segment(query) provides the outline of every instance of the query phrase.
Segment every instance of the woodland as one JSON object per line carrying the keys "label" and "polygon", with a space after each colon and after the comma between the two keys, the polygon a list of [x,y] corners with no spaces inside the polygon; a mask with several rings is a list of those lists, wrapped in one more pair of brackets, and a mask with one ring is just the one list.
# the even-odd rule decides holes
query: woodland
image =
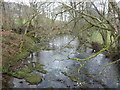
{"label": "woodland", "polygon": [[[83,2],[85,1],[78,2],[74,2],[74,0],[69,1],[65,2],[42,2],[44,1],[38,2],[37,0],[33,0],[26,4],[23,2],[15,3],[17,2],[6,2],[4,1],[0,3],[1,11],[2,12],[1,19],[1,38],[0,36],[1,41],[0,46],[2,59],[0,67],[2,78],[2,88],[13,88],[15,85],[10,85],[9,81],[14,78],[23,79],[31,85],[37,85],[47,79],[43,79],[43,76],[31,72],[36,71],[44,74],[49,73],[49,70],[45,69],[45,65],[47,68],[47,63],[46,65],[41,62],[36,62],[27,63],[28,59],[28,55],[32,57],[37,56],[39,59],[44,57],[41,53],[40,57],[38,54],[34,55],[34,52],[55,51],[65,52],[66,48],[69,50],[73,47],[76,48],[74,52],[88,54],[86,50],[91,50],[88,57],[82,58],[82,55],[78,57],[80,58],[67,56],[62,58],[56,58],[54,55],[53,57],[55,62],[66,62],[70,60],[81,63],[82,61],[82,64],[78,66],[75,70],[79,69],[79,71],[86,71],[82,68],[86,68],[86,62],[90,62],[101,54],[105,56],[103,57],[110,60],[110,62],[106,64],[103,59],[104,66],[100,66],[103,67],[97,75],[105,71],[109,66],[111,67],[115,66],[116,68],[112,71],[117,71],[119,82],[120,80],[120,1],[118,2],[115,0],[110,1],[108,0],[93,1]],[[86,76],[93,79],[93,81],[97,82],[103,86],[102,88],[109,88],[109,84],[108,86],[107,83],[103,84],[104,80],[101,81],[96,78],[94,74],[88,73],[87,72]],[[59,41],[57,38],[61,37],[62,38],[66,36],[70,36],[70,39],[66,39],[65,46],[59,46],[59,43],[61,44],[64,40]],[[90,88],[88,84],[86,87],[86,82],[78,86],[74,87],[68,85],[65,87],[69,88]],[[82,82],[77,79],[71,75],[67,74],[66,72],[62,72],[63,75],[67,76],[74,82]],[[50,46],[51,40],[58,40],[57,45]],[[59,86],[55,86],[53,85],[46,88],[57,88],[55,87],[65,88],[64,85]],[[72,41],[75,45],[74,41],[77,41],[77,46],[71,45]],[[52,55],[49,53],[45,56],[48,60],[47,56]],[[56,81],[62,82],[62,80],[58,79]],[[92,88],[98,88],[96,85]],[[40,88],[45,87],[45,85],[41,86]],[[87,67],[89,68],[90,63]],[[64,56],[68,54],[63,54]],[[35,64],[35,68],[33,64],[33,63]],[[56,73],[58,72],[53,71]],[[49,67],[55,67],[54,66]],[[111,71],[113,70],[108,70]],[[120,83],[119,86],[120,88]]]}

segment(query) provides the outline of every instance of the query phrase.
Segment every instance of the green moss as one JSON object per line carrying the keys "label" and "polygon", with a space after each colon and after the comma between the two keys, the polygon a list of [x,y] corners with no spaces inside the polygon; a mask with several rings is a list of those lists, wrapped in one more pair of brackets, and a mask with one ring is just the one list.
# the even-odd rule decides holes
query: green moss
{"label": "green moss", "polygon": [[29,55],[29,52],[25,51],[23,51],[16,56],[16,60],[18,60],[24,57]]}
{"label": "green moss", "polygon": [[3,65],[2,70],[3,73],[8,72],[9,67],[8,66],[4,66]]}
{"label": "green moss", "polygon": [[45,50],[46,46],[36,46],[36,50]]}
{"label": "green moss", "polygon": [[35,70],[41,73],[46,74],[47,72],[48,71],[44,70],[43,66],[44,68],[44,65],[37,62],[33,62],[35,63]]}
{"label": "green moss", "polygon": [[27,36],[23,35],[23,42],[24,40],[23,46],[23,50],[29,51],[33,51],[35,47],[35,43],[33,39]]}
{"label": "green moss", "polygon": [[25,75],[26,77],[28,73],[21,71],[16,71],[8,73],[15,77],[21,79],[25,77]]}
{"label": "green moss", "polygon": [[25,79],[25,80],[31,84],[37,84],[41,82],[43,77],[35,74],[30,74],[26,76]]}
{"label": "green moss", "polygon": [[4,44],[9,45],[10,45],[12,44],[8,41],[4,41]]}
{"label": "green moss", "polygon": [[26,64],[30,70],[34,70],[35,69],[32,64],[34,63],[28,63]]}
{"label": "green moss", "polygon": [[36,68],[36,72],[37,71],[41,73],[46,74],[48,72],[45,70],[42,69],[44,68]]}
{"label": "green moss", "polygon": [[31,73],[26,72],[22,71],[14,71],[16,72],[12,72],[8,73],[15,77],[20,79],[24,79],[31,84],[37,84],[41,82],[43,77],[42,76]]}
{"label": "green moss", "polygon": [[33,71],[29,68],[23,68],[22,71],[24,72],[28,72],[29,73]]}
{"label": "green moss", "polygon": [[47,48],[47,47],[43,50],[53,50],[53,48]]}
{"label": "green moss", "polygon": [[[39,72],[45,74],[47,73],[46,69],[45,71],[43,67],[45,66],[44,65],[39,63],[40,62],[31,62],[33,63],[30,63],[26,64],[31,71],[33,71],[34,70]],[[34,63],[35,65],[35,66],[34,68],[32,64]]]}
{"label": "green moss", "polygon": [[46,65],[41,64],[38,62],[34,62],[35,66],[35,68],[42,68]]}
{"label": "green moss", "polygon": [[39,68],[40,67],[40,63],[38,62],[32,62],[35,64],[35,68]]}
{"label": "green moss", "polygon": [[[29,73],[35,70],[38,71],[42,73],[47,73],[47,71],[43,70],[43,66],[45,66],[39,63],[36,63],[34,68],[33,66],[33,63],[28,63],[27,66],[29,67],[25,68],[24,68],[20,70],[15,70],[15,69],[11,71],[15,71],[13,72],[8,72],[9,68],[8,66],[14,66],[18,61],[23,59],[25,57],[29,55],[29,52],[33,51],[31,52],[33,52],[40,49],[38,48],[39,46],[37,44],[36,45],[33,39],[25,35],[22,35],[10,33],[11,37],[11,39],[9,36],[3,37],[3,44],[4,42],[7,46],[8,44],[8,49],[4,48],[2,49],[5,51],[7,51],[3,53],[4,58],[3,59],[4,63],[3,66],[2,71],[8,73],[8,74],[13,76],[17,78],[24,79],[31,84],[37,84],[42,81],[42,76],[41,76],[34,74]],[[15,45],[11,45],[11,43],[9,41],[14,39],[15,43],[16,41],[18,45],[17,46]],[[7,52],[9,51],[10,53]]]}
{"label": "green moss", "polygon": [[102,44],[103,42],[102,37],[98,31],[94,31],[91,38],[92,41],[97,42]]}

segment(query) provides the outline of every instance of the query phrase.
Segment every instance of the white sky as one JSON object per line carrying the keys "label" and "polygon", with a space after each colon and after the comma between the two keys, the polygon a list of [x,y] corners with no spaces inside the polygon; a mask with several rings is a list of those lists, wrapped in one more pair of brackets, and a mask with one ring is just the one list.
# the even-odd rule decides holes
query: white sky
{"label": "white sky", "polygon": [[[91,1],[99,1],[101,0],[2,0],[8,2],[12,2],[21,3],[22,2],[24,4],[29,5],[29,2],[37,1],[38,2],[42,1],[45,2],[65,2],[74,1],[78,2],[79,1],[85,1],[83,2],[88,1],[86,2]],[[117,2],[119,2],[120,0],[115,0]],[[108,0],[110,1],[114,1],[114,0]],[[100,1],[104,1],[105,0],[103,0]]]}
{"label": "white sky", "polygon": [[[38,2],[42,1],[45,2],[65,2],[74,1],[78,2],[79,1],[88,1],[86,2],[91,1],[102,1],[100,0],[5,0],[3,1],[10,2],[14,2],[19,3],[23,2],[23,4],[25,4],[29,6],[29,2],[37,1]],[[120,0],[115,0],[115,1],[119,2]],[[105,0],[101,0],[103,1]]]}
{"label": "white sky", "polygon": [[[69,2],[69,1],[76,1],[77,3],[78,1],[84,1],[84,2],[87,1],[88,2],[88,1],[100,1],[100,0],[2,0],[7,2],[16,2],[16,3],[20,3],[23,2],[25,4],[29,5],[29,2],[37,1],[37,2],[43,1],[43,2]],[[115,0],[115,1],[119,2],[120,0]],[[104,0],[103,1],[104,1]],[[111,0],[112,1],[112,0]],[[113,1],[114,1],[114,0]]]}
{"label": "white sky", "polygon": [[[12,2],[20,2],[29,3],[29,1],[39,1],[37,2],[41,1],[50,2],[52,1],[55,2],[59,2],[72,1],[100,1],[98,0],[3,0],[5,1],[9,2],[7,1]],[[114,0],[118,2],[120,1],[120,0]]]}

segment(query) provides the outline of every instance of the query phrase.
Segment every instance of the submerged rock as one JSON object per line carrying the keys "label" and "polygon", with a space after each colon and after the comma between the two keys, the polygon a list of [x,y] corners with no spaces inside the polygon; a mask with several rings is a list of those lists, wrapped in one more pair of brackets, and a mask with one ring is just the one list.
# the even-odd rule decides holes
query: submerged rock
{"label": "submerged rock", "polygon": [[25,76],[25,80],[31,84],[39,84],[42,80],[43,77],[39,75],[33,74],[34,73],[30,74],[26,77]]}
{"label": "submerged rock", "polygon": [[43,77],[39,75],[35,74],[22,71],[14,71],[16,72],[11,72],[10,74],[15,77],[20,79],[24,79],[31,84],[37,84],[41,82]]}
{"label": "submerged rock", "polygon": [[[32,62],[30,63],[24,64],[28,66],[29,67],[24,69],[26,69],[25,72],[30,72],[35,71],[45,74],[48,72],[45,70],[44,69],[44,65],[39,63],[40,62]],[[34,64],[34,65],[33,66],[33,64]]]}
{"label": "submerged rock", "polygon": [[75,57],[80,59],[84,59],[89,57],[89,55],[85,53],[81,53],[77,55],[75,55]]}
{"label": "submerged rock", "polygon": [[78,80],[75,76],[71,74],[67,74],[66,72],[62,72],[64,75],[69,77],[73,82],[77,82]]}
{"label": "submerged rock", "polygon": [[[21,79],[25,79],[28,83],[33,84],[37,84],[41,82],[43,77],[34,73],[32,73],[30,72],[37,71],[41,73],[46,74],[47,72],[48,71],[44,70],[43,66],[44,68],[44,65],[39,63],[40,62],[32,62],[30,63],[24,64],[28,66],[25,68],[20,69],[22,70],[18,70],[8,73],[15,77]],[[33,66],[33,64],[34,64],[34,65]]]}
{"label": "submerged rock", "polygon": [[48,71],[41,69],[43,68],[38,68],[35,70],[41,73],[46,74],[47,72]]}
{"label": "submerged rock", "polygon": [[47,72],[48,71],[44,70],[43,66],[44,68],[44,65],[37,62],[33,62],[35,63],[35,70],[41,73],[46,74]]}
{"label": "submerged rock", "polygon": [[26,76],[27,73],[22,71],[13,71],[15,72],[10,72],[11,75],[17,78],[22,79]]}

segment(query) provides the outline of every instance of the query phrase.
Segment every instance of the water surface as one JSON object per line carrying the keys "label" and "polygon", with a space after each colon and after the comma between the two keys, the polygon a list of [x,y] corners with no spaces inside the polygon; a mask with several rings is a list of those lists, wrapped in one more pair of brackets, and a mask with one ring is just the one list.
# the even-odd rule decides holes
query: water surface
{"label": "water surface", "polygon": [[[67,36],[61,36],[55,39],[50,41],[49,46],[55,48],[55,50],[43,50],[39,52],[34,52],[33,55],[29,55],[31,56],[27,57],[31,59],[27,62],[40,62],[40,63],[45,65],[43,68],[49,72],[47,74],[43,74],[35,71],[32,73],[35,73],[44,77],[42,82],[37,85],[29,85],[24,79],[20,79],[14,78],[13,81],[14,87],[21,88],[29,87],[30,88],[46,88],[50,87],[57,88],[95,88],[103,88],[107,87],[112,88],[118,88],[120,85],[119,81],[120,77],[118,73],[116,65],[112,65],[107,67],[104,72],[100,75],[98,75],[100,71],[104,68],[105,65],[111,62],[108,58],[107,60],[103,54],[100,54],[96,57],[92,59],[87,61],[88,62],[82,61],[68,60],[60,61],[54,60],[57,59],[65,59],[69,56],[70,57],[82,58],[80,59],[86,58],[94,54],[95,53],[90,53],[90,49],[86,50],[88,51],[83,53],[78,53],[76,50],[79,43],[77,39],[70,41],[74,38],[71,36],[65,35]],[[74,76],[76,79],[77,77],[77,82],[75,82],[68,76],[63,74],[63,72],[65,72],[69,75]],[[86,63],[84,67],[79,71],[78,70],[79,66],[85,63]],[[22,83],[19,82],[23,81],[22,82]]]}

